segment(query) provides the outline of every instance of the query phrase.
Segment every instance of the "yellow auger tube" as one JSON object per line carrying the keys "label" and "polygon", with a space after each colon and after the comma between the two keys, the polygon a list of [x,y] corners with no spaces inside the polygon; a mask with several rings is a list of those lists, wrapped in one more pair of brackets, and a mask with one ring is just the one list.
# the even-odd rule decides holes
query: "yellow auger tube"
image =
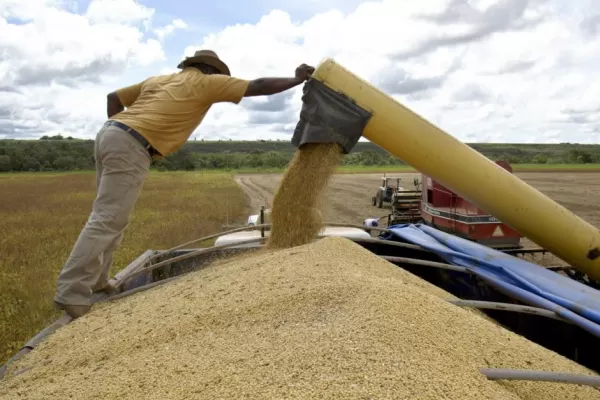
{"label": "yellow auger tube", "polygon": [[528,238],[594,279],[600,280],[600,231],[596,228],[479,153],[408,109],[392,98],[352,73],[331,59],[326,59],[318,65],[312,77],[323,83],[331,89],[346,95],[355,101],[357,105],[373,114],[363,132],[363,136],[488,212]]}

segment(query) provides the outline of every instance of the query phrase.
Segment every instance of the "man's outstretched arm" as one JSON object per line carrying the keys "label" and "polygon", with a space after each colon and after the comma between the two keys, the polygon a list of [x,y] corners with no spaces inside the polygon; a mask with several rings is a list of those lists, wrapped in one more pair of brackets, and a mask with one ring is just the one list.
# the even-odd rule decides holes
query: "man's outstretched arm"
{"label": "man's outstretched arm", "polygon": [[304,82],[304,80],[299,78],[293,77],[295,78],[261,78],[250,81],[244,96],[245,97],[259,96],[276,94],[292,88]]}
{"label": "man's outstretched arm", "polygon": [[314,71],[314,67],[303,64],[296,69],[295,77],[283,78],[261,78],[249,81],[248,80],[235,78],[225,75],[210,75],[207,82],[197,86],[197,96],[210,103],[228,102],[237,104],[245,97],[272,95],[285,91],[294,87],[309,79]]}
{"label": "man's outstretched arm", "polygon": [[311,76],[314,71],[314,67],[309,66],[305,64],[303,64],[297,68],[295,73],[295,77],[291,78],[261,78],[250,81],[246,90],[244,97],[260,96],[277,94],[292,88],[304,82]]}

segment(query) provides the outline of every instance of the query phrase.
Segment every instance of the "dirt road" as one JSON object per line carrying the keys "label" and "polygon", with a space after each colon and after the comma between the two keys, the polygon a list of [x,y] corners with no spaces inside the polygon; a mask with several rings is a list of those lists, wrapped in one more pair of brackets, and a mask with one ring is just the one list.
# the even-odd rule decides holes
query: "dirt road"
{"label": "dirt road", "polygon": [[[336,175],[330,182],[325,199],[325,209],[324,216],[327,221],[331,222],[361,224],[364,218],[386,216],[389,212],[389,208],[379,209],[371,205],[371,198],[375,193],[380,183],[381,174],[349,174],[347,175]],[[274,174],[236,175],[236,180],[248,195],[249,212],[257,212],[261,205],[269,206],[275,192],[281,180],[281,175]],[[397,174],[402,177],[402,181],[406,183],[406,187],[412,184],[413,178],[417,174]]]}
{"label": "dirt road", "polygon": [[[594,225],[600,227],[600,173],[593,172],[585,173],[529,173],[516,173],[522,179],[551,198]],[[367,217],[386,215],[389,209],[379,209],[371,205],[371,199],[380,183],[381,174],[342,174],[334,176],[328,187],[326,213],[327,219],[333,222],[350,223],[360,223]],[[236,175],[236,181],[242,186],[248,197],[249,212],[258,210],[261,205],[269,205],[275,191],[281,180],[281,175],[273,174],[258,174],[254,175]],[[401,177],[406,187],[412,187],[412,180],[418,174],[410,173],[394,174]]]}
{"label": "dirt road", "polygon": [[[600,228],[600,172],[570,173],[527,172],[515,174],[523,180],[593,225]],[[365,218],[386,216],[390,208],[379,209],[371,205],[371,198],[375,193],[380,183],[381,174],[342,174],[334,176],[327,191],[325,210],[326,221],[353,224],[361,224]],[[238,175],[236,179],[248,196],[248,214],[257,212],[261,205],[269,206],[275,191],[281,180],[281,175],[273,174],[257,174],[253,175]],[[552,256],[547,254],[543,259],[538,256],[534,257],[537,262],[547,265],[564,264]],[[413,179],[418,174],[410,173],[394,174],[400,177],[406,188],[411,188]],[[538,247],[526,239],[523,243],[528,247]]]}

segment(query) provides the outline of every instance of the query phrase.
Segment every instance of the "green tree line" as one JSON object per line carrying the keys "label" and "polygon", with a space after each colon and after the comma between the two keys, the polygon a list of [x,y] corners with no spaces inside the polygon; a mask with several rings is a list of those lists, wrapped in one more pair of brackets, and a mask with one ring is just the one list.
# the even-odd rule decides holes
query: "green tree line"
{"label": "green tree line", "polygon": [[[200,141],[187,141],[179,151],[164,158],[153,161],[152,168],[162,170],[195,170],[283,168],[287,165],[296,149],[289,141]],[[94,169],[93,140],[80,140],[58,135],[50,137],[45,136],[38,140],[0,140],[0,172],[43,171],[69,171]],[[600,163],[600,145],[586,145],[565,143],[559,144],[479,144],[467,144],[488,158],[495,160],[503,159],[513,164],[575,164]],[[387,166],[404,165],[403,161],[370,142],[359,142],[351,153],[344,158],[344,165],[363,166]]]}

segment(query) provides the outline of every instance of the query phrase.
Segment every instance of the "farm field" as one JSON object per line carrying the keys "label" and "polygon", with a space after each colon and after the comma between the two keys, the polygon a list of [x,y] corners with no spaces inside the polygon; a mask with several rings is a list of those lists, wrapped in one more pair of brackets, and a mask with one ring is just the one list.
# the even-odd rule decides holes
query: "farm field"
{"label": "farm field", "polygon": [[[0,175],[0,216],[3,222],[3,230],[0,239],[0,364],[14,353],[21,345],[58,315],[53,308],[52,301],[57,275],[89,214],[95,194],[95,174],[88,172],[75,173],[9,174]],[[166,248],[221,230],[224,224],[245,223],[247,215],[257,212],[262,204],[268,206],[281,179],[281,174],[241,174],[186,172],[152,172],[146,182],[121,247],[115,255],[114,273],[148,248]],[[516,172],[518,176],[589,222],[600,228],[600,172],[541,172]],[[365,218],[385,216],[388,211],[371,206],[371,198],[380,182],[381,172],[376,173],[338,174],[332,180],[328,189],[325,217],[328,221],[360,225]],[[558,265],[563,263],[550,255],[538,256],[534,260],[543,265]],[[409,185],[416,173],[394,173],[403,177]]]}
{"label": "farm field", "polygon": [[[60,174],[12,174],[0,175],[0,217],[2,221],[2,233],[0,237],[0,365],[19,348],[22,344],[59,315],[52,303],[57,276],[90,212],[95,193],[95,174],[87,172]],[[229,174],[174,173],[151,173],[146,182],[120,248],[115,254],[113,273],[126,265],[148,248],[163,249],[218,231],[231,215],[240,215],[244,210],[243,192]]]}
{"label": "farm field", "polygon": [[[515,174],[526,182],[593,225],[600,228],[600,172],[544,172],[516,172]],[[371,205],[371,198],[375,193],[380,183],[381,173],[369,174],[340,174],[335,176],[330,183],[327,196],[327,202],[324,217],[327,221],[343,223],[361,224],[364,219],[370,217],[383,217],[389,213],[389,206],[379,209]],[[244,175],[236,175],[236,180],[247,194],[249,203],[252,208],[247,211],[256,213],[263,204],[268,206],[281,179],[281,175],[268,174]],[[550,254],[541,255],[527,255],[525,259],[534,261],[542,265],[561,265],[565,263]],[[407,189],[411,187],[413,179],[417,173],[388,173],[387,176],[400,176],[405,184]],[[524,239],[524,244],[528,247],[538,247],[530,241]]]}

